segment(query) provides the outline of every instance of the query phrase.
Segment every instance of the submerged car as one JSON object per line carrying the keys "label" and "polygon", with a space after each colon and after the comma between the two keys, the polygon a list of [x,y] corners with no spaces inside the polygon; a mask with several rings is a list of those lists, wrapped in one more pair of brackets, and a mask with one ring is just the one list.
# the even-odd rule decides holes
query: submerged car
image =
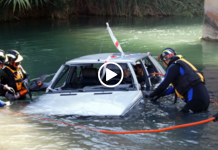
{"label": "submerged car", "polygon": [[[57,115],[68,115],[91,116],[123,116],[131,109],[140,102],[143,97],[143,91],[149,91],[156,88],[160,84],[164,77],[159,75],[153,76],[154,73],[161,74],[165,74],[165,71],[159,63],[152,57],[150,53],[124,53],[119,43],[113,34],[112,30],[110,28],[108,23],[106,23],[108,31],[114,44],[120,53],[106,53],[83,56],[69,61],[62,65],[53,78],[49,83],[41,83],[47,76],[43,76],[37,81],[32,82],[29,90],[38,90],[46,88],[45,94],[39,98],[39,101],[29,106],[29,112],[56,114]],[[107,70],[113,74],[113,77],[108,78]],[[114,65],[115,62],[118,65]]]}
{"label": "submerged car", "polygon": [[[39,98],[42,105],[53,106],[57,106],[62,112],[62,114],[70,115],[89,116],[123,116],[131,109],[140,102],[143,97],[143,90],[149,91],[158,86],[163,79],[163,77],[158,75],[156,76],[151,76],[151,73],[160,73],[165,74],[165,71],[159,63],[148,53],[126,53],[123,57],[121,53],[105,53],[101,54],[97,54],[80,57],[69,61],[60,67],[48,86],[44,95]],[[120,84],[114,87],[107,87],[101,84],[98,77],[99,68],[106,62],[116,63],[123,69],[121,70],[115,65],[109,64],[105,67],[118,75],[107,81],[103,69],[99,73],[103,82],[108,85],[115,85],[121,78],[121,71],[124,71],[124,76]],[[141,76],[137,75],[137,67],[141,68],[142,70]],[[53,111],[54,115],[56,113],[54,109]],[[125,75],[128,71],[128,76]]]}

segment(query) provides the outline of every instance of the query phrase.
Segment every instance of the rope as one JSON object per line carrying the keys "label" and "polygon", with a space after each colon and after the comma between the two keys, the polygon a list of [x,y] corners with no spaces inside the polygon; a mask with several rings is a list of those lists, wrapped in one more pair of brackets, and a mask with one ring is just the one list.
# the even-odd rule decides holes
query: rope
{"label": "rope", "polygon": [[[187,127],[192,126],[198,125],[210,122],[215,120],[215,117],[212,117],[212,118],[201,121],[180,125],[169,127],[161,129],[149,130],[145,130],[129,131],[111,131],[101,130],[85,127],[83,126],[70,124],[65,122],[61,122],[56,120],[46,119],[47,118],[36,117],[20,113],[10,111],[6,110],[0,110],[1,111],[8,113],[16,114],[17,115],[24,116],[36,119],[49,121],[52,122],[64,124],[70,126],[72,126],[86,129],[94,131],[103,133],[118,134],[131,134],[144,133],[148,133],[161,132],[175,129]],[[218,103],[212,99],[210,99],[214,102],[218,105]]]}
{"label": "rope", "polygon": [[100,49],[99,53],[101,53],[102,48],[104,41],[106,33],[107,30],[105,30],[104,38],[103,39]]}
{"label": "rope", "polygon": [[[41,78],[39,77],[37,78],[32,79],[29,81],[31,81]],[[49,74],[49,76],[55,75],[57,73],[51,73],[53,74]]]}

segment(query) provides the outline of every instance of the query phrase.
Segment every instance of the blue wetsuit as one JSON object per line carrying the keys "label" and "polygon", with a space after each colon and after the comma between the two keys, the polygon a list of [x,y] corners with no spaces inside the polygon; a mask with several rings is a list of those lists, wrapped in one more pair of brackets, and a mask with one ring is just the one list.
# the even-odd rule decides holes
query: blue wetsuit
{"label": "blue wetsuit", "polygon": [[3,107],[5,105],[3,101],[0,100],[0,107]]}
{"label": "blue wetsuit", "polygon": [[[190,89],[182,96],[185,98],[183,98],[186,103],[182,110],[184,112],[189,112],[189,110],[193,111],[194,112],[200,112],[205,110],[208,108],[210,101],[209,95],[204,83],[200,82],[201,83],[198,83]],[[169,85],[171,82],[174,86],[178,78],[178,76],[182,76],[184,73],[185,72],[183,68],[178,64],[171,64],[168,68],[164,79],[160,85],[155,90],[155,91],[150,94],[151,99],[153,97],[161,94],[161,96],[167,95],[171,94],[175,92],[173,87],[168,88],[168,90],[167,91],[163,93],[163,92]]]}

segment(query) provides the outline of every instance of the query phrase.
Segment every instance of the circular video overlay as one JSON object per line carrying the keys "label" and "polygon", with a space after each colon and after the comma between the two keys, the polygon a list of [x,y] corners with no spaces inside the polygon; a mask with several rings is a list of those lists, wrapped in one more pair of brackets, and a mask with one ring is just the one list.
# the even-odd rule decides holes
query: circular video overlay
{"label": "circular video overlay", "polygon": [[[123,78],[123,71],[121,67],[121,66],[116,63],[112,62],[108,62],[104,64],[99,68],[98,74],[98,78],[101,84],[107,87],[115,87],[117,86],[122,82]],[[101,69],[102,71],[103,76],[107,75],[106,76],[106,81],[114,80],[112,79],[118,75],[118,74],[112,71],[105,66],[109,65],[110,64],[115,65],[119,68],[121,73],[121,77],[118,83],[117,83],[113,85],[108,85],[103,82],[100,75]]]}

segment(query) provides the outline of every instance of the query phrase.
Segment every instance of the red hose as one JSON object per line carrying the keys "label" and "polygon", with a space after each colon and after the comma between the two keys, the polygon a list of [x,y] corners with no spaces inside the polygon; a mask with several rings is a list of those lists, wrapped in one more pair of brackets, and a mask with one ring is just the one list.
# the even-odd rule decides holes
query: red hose
{"label": "red hose", "polygon": [[[47,120],[47,121],[59,123],[64,124],[69,126],[73,126],[86,129],[99,132],[103,133],[120,134],[129,134],[144,133],[148,133],[161,132],[165,131],[170,130],[181,128],[192,126],[198,125],[210,122],[214,120],[215,118],[216,117],[212,117],[212,118],[201,121],[180,125],[169,127],[161,129],[149,130],[145,130],[129,131],[112,131],[100,130],[86,127],[77,125],[70,124],[65,122],[61,122],[56,120],[46,119],[47,118],[36,117],[20,113],[0,109],[0,111],[7,112],[5,113],[10,113],[22,116],[24,116],[36,119],[43,120]],[[213,101],[217,106],[218,104],[215,100],[211,99],[211,101]],[[159,76],[159,73],[158,74]]]}
{"label": "red hose", "polygon": [[211,99],[209,100],[213,101],[217,106],[218,104],[215,100]]}
{"label": "red hose", "polygon": [[[20,113],[13,112],[5,110],[0,110],[1,111],[8,113],[16,114],[17,115],[24,116],[32,118],[41,120],[45,120],[58,123],[64,124],[69,126],[73,126],[86,129],[90,130],[104,133],[119,134],[129,134],[144,133],[148,133],[161,132],[165,131],[170,130],[181,128],[192,126],[198,125],[202,124],[207,123],[214,120],[215,118],[215,117],[201,121],[197,122],[191,123],[169,127],[161,129],[150,130],[146,130],[130,131],[112,131],[100,130],[86,127],[77,125],[70,124],[65,122],[61,122],[56,120],[53,120],[44,118],[36,117],[28,115],[27,115]],[[215,100],[210,99],[213,101]],[[218,105],[217,102],[216,104]]]}
{"label": "red hose", "polygon": [[192,126],[203,124],[214,120],[216,118],[214,117],[212,118],[201,121],[187,124],[179,125],[171,127],[163,128],[163,129],[147,130],[131,131],[113,131],[97,130],[98,131],[104,133],[119,134],[128,134],[143,133],[148,133],[161,132],[165,131],[170,130],[181,128]]}
{"label": "red hose", "polygon": [[165,74],[159,73],[152,73],[152,75],[158,75],[165,76]]}

